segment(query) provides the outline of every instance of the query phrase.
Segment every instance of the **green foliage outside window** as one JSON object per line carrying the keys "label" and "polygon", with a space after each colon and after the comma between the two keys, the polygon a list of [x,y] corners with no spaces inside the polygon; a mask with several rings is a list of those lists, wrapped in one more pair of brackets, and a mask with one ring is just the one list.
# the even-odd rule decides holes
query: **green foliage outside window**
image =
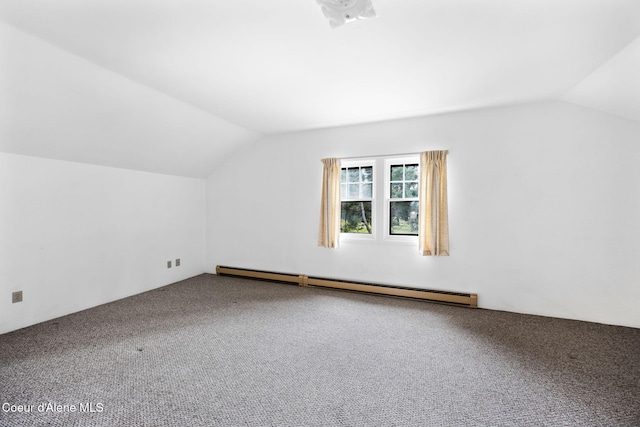
{"label": "green foliage outside window", "polygon": [[352,233],[371,234],[372,225],[371,218],[371,202],[341,202],[341,233]]}

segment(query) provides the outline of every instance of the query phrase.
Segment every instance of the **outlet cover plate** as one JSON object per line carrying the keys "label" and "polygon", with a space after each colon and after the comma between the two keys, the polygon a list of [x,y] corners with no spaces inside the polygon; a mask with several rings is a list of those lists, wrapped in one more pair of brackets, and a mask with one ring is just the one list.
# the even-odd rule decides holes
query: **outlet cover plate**
{"label": "outlet cover plate", "polygon": [[23,298],[23,292],[21,291],[16,291],[12,293],[12,303],[17,303],[22,302]]}

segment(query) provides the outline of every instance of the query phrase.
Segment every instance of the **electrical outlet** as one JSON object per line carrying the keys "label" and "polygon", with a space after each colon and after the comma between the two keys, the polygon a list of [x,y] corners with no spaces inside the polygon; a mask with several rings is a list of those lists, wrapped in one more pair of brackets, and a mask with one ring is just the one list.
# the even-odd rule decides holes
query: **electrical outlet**
{"label": "electrical outlet", "polygon": [[178,267],[180,266],[180,259],[176,259],[175,262],[175,266]]}
{"label": "electrical outlet", "polygon": [[17,303],[22,302],[23,298],[23,292],[21,291],[16,291],[12,293],[12,303]]}
{"label": "electrical outlet", "polygon": [[172,261],[167,261],[167,268],[172,268]]}

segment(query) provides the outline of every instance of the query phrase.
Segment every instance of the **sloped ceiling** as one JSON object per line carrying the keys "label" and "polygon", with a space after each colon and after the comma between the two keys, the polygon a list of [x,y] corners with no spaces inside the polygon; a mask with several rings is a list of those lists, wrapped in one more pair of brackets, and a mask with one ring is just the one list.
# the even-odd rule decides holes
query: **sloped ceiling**
{"label": "sloped ceiling", "polygon": [[[204,176],[232,150],[265,134],[367,122],[558,98],[586,105],[607,101],[617,106],[600,109],[639,120],[637,75],[623,70],[637,65],[638,50],[634,41],[640,37],[640,1],[631,0],[372,0],[379,17],[331,29],[315,0],[248,0],[223,2],[207,0],[1,0],[0,5],[2,64],[0,83],[0,150],[188,176]],[[604,83],[601,74],[616,75],[616,90]],[[633,100],[618,102],[621,93]]]}
{"label": "sloped ceiling", "polygon": [[258,135],[197,108],[130,80],[122,76],[24,33],[0,24],[0,39],[4,45],[1,58],[2,70],[0,77],[0,151],[11,153],[183,176],[205,177],[222,161],[239,146],[256,139]]}

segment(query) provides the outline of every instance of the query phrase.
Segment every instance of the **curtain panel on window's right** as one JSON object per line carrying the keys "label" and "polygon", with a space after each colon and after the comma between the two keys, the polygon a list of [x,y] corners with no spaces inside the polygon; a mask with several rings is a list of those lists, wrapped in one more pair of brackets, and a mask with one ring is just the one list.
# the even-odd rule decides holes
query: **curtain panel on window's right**
{"label": "curtain panel on window's right", "polygon": [[419,250],[422,256],[449,256],[448,204],[447,199],[447,150],[421,152],[420,156],[419,213]]}

